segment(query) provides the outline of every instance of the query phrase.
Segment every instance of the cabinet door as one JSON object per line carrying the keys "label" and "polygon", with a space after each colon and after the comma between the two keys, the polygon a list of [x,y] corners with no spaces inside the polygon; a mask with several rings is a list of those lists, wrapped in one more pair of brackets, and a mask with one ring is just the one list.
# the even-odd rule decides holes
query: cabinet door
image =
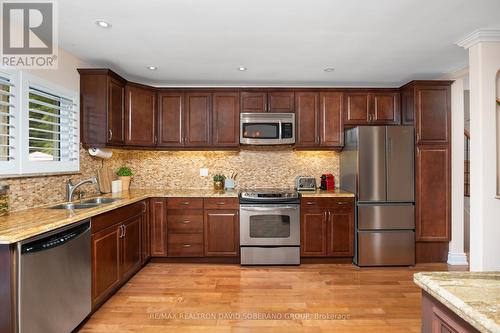
{"label": "cabinet door", "polygon": [[170,93],[159,93],[158,98],[158,146],[167,147],[178,147],[184,145],[184,127],[183,125],[184,121],[183,117],[184,107],[184,94],[177,92]]}
{"label": "cabinet door", "polygon": [[415,125],[415,101],[414,94],[415,90],[412,85],[408,85],[401,88],[401,121],[403,125]]}
{"label": "cabinet door", "polygon": [[240,96],[241,104],[241,113],[250,112],[267,112],[267,92],[241,92]]}
{"label": "cabinet door", "polygon": [[121,273],[122,278],[125,279],[134,274],[141,266],[142,261],[141,250],[141,237],[142,215],[138,215],[123,222],[122,250]]}
{"label": "cabinet door", "polygon": [[115,225],[105,229],[92,235],[92,305],[94,306],[107,298],[119,285],[121,281],[120,268],[121,255],[120,254],[120,234],[121,230],[119,226]]}
{"label": "cabinet door", "polygon": [[372,94],[373,105],[372,112],[372,123],[379,125],[395,125],[400,124],[400,96],[399,92],[378,92]]}
{"label": "cabinet door", "polygon": [[294,92],[268,92],[268,104],[267,111],[270,112],[285,113],[294,112]]}
{"label": "cabinet door", "polygon": [[327,252],[326,240],[327,236],[327,211],[319,209],[312,209],[310,210],[303,210],[301,213],[301,256],[310,257],[326,256]]}
{"label": "cabinet door", "polygon": [[353,92],[346,92],[344,95],[344,124],[349,125],[365,125],[369,123],[370,119],[370,97],[369,93]]}
{"label": "cabinet door", "polygon": [[212,120],[213,127],[212,129],[213,147],[239,147],[239,127],[240,123],[239,114],[239,94],[230,92],[226,93],[219,93],[215,92],[213,95],[213,110],[212,115],[213,121]]}
{"label": "cabinet door", "polygon": [[124,102],[125,92],[125,88],[123,83],[109,76],[108,93],[107,125],[108,129],[107,136],[107,144],[124,144],[124,139],[125,107]]}
{"label": "cabinet door", "polygon": [[450,131],[450,87],[446,86],[420,86],[416,88],[416,99],[415,103],[416,107],[416,128],[417,144],[429,143],[444,144],[448,143]]}
{"label": "cabinet door", "polygon": [[167,217],[166,200],[162,198],[151,198],[150,201],[150,214],[151,236],[151,256],[156,257],[163,257],[167,255]]}
{"label": "cabinet door", "polygon": [[320,102],[319,125],[320,147],[342,147],[344,142],[343,121],[342,109],[343,107],[343,93],[339,92],[328,92],[320,94]]}
{"label": "cabinet door", "polygon": [[448,146],[437,146],[429,145],[427,146],[417,146],[416,167],[416,229],[417,241],[450,241],[450,157]]}
{"label": "cabinet door", "polygon": [[185,127],[186,133],[185,142],[185,146],[194,147],[204,147],[210,145],[211,123],[211,93],[196,93],[192,92],[185,95],[186,108],[185,113]]}
{"label": "cabinet door", "polygon": [[350,211],[339,211],[333,210],[328,213],[329,217],[328,221],[327,242],[327,252],[328,256],[350,257],[354,255],[354,208]]}
{"label": "cabinet door", "polygon": [[296,147],[316,147],[320,144],[319,123],[319,94],[315,92],[295,92],[296,118]]}
{"label": "cabinet door", "polygon": [[154,90],[135,86],[126,86],[126,115],[127,125],[126,144],[141,146],[154,146],[156,143],[156,127],[155,94]]}
{"label": "cabinet door", "polygon": [[239,225],[238,210],[205,210],[204,217],[204,252],[205,256],[238,256],[239,252]]}
{"label": "cabinet door", "polygon": [[142,236],[141,242],[142,254],[142,264],[144,264],[150,259],[151,255],[151,234],[149,206],[149,202],[143,200],[144,208],[144,212],[142,218],[141,234]]}

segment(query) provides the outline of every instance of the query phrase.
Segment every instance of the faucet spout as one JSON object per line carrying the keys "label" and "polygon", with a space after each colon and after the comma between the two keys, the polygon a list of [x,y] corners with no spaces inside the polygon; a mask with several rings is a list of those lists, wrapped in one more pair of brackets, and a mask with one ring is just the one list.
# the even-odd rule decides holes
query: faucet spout
{"label": "faucet spout", "polygon": [[71,202],[75,191],[81,186],[85,184],[97,184],[97,180],[96,177],[92,177],[92,178],[80,181],[80,182],[74,185],[72,183],[71,179],[69,179],[66,185],[66,201]]}

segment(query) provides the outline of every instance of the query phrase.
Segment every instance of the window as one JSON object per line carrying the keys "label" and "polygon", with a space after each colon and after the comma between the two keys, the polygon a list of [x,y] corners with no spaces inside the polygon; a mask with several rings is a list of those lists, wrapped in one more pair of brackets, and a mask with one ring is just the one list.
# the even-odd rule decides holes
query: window
{"label": "window", "polygon": [[[9,77],[0,74],[0,175],[17,175],[50,173],[73,172],[79,171],[79,117],[76,94],[56,86],[49,82],[37,78],[26,73],[18,73],[20,84],[14,85]],[[16,94],[21,97],[19,108],[14,103]]]}

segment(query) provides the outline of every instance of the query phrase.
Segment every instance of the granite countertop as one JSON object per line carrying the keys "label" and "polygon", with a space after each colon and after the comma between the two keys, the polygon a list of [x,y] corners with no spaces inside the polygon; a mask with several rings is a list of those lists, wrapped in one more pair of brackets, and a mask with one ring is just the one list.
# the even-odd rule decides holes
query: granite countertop
{"label": "granite countertop", "polygon": [[302,197],[354,197],[354,193],[345,191],[340,189],[336,189],[332,191],[328,191],[318,189],[314,191],[300,191]]}
{"label": "granite countertop", "polygon": [[[182,190],[170,189],[161,190],[155,189],[133,189],[128,192],[115,194],[101,195],[101,197],[113,197],[121,199],[115,202],[98,206],[92,208],[71,210],[63,209],[52,209],[48,208],[58,203],[52,203],[48,205],[10,213],[0,217],[0,244],[12,244],[32,237],[106,212],[136,202],[153,197],[227,197],[238,198],[238,190],[218,191],[203,189],[186,189]],[[354,196],[350,193],[341,191],[334,191],[330,192],[322,191],[317,191],[305,194],[304,197],[325,196],[332,196],[336,197],[345,196]]]}
{"label": "granite countertop", "polygon": [[434,272],[432,273],[416,273],[414,276],[414,282],[421,288],[450,309],[463,319],[481,332],[496,333],[500,333],[500,272]]}

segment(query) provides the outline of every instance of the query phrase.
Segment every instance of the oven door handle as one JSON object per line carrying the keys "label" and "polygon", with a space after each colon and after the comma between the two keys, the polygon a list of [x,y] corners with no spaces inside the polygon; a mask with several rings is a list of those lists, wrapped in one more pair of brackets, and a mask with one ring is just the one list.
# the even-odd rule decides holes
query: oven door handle
{"label": "oven door handle", "polygon": [[279,206],[272,206],[260,207],[262,206],[256,207],[246,207],[240,206],[240,209],[244,211],[250,211],[259,212],[268,211],[295,210],[299,209],[299,205],[289,205],[285,206],[281,205]]}

